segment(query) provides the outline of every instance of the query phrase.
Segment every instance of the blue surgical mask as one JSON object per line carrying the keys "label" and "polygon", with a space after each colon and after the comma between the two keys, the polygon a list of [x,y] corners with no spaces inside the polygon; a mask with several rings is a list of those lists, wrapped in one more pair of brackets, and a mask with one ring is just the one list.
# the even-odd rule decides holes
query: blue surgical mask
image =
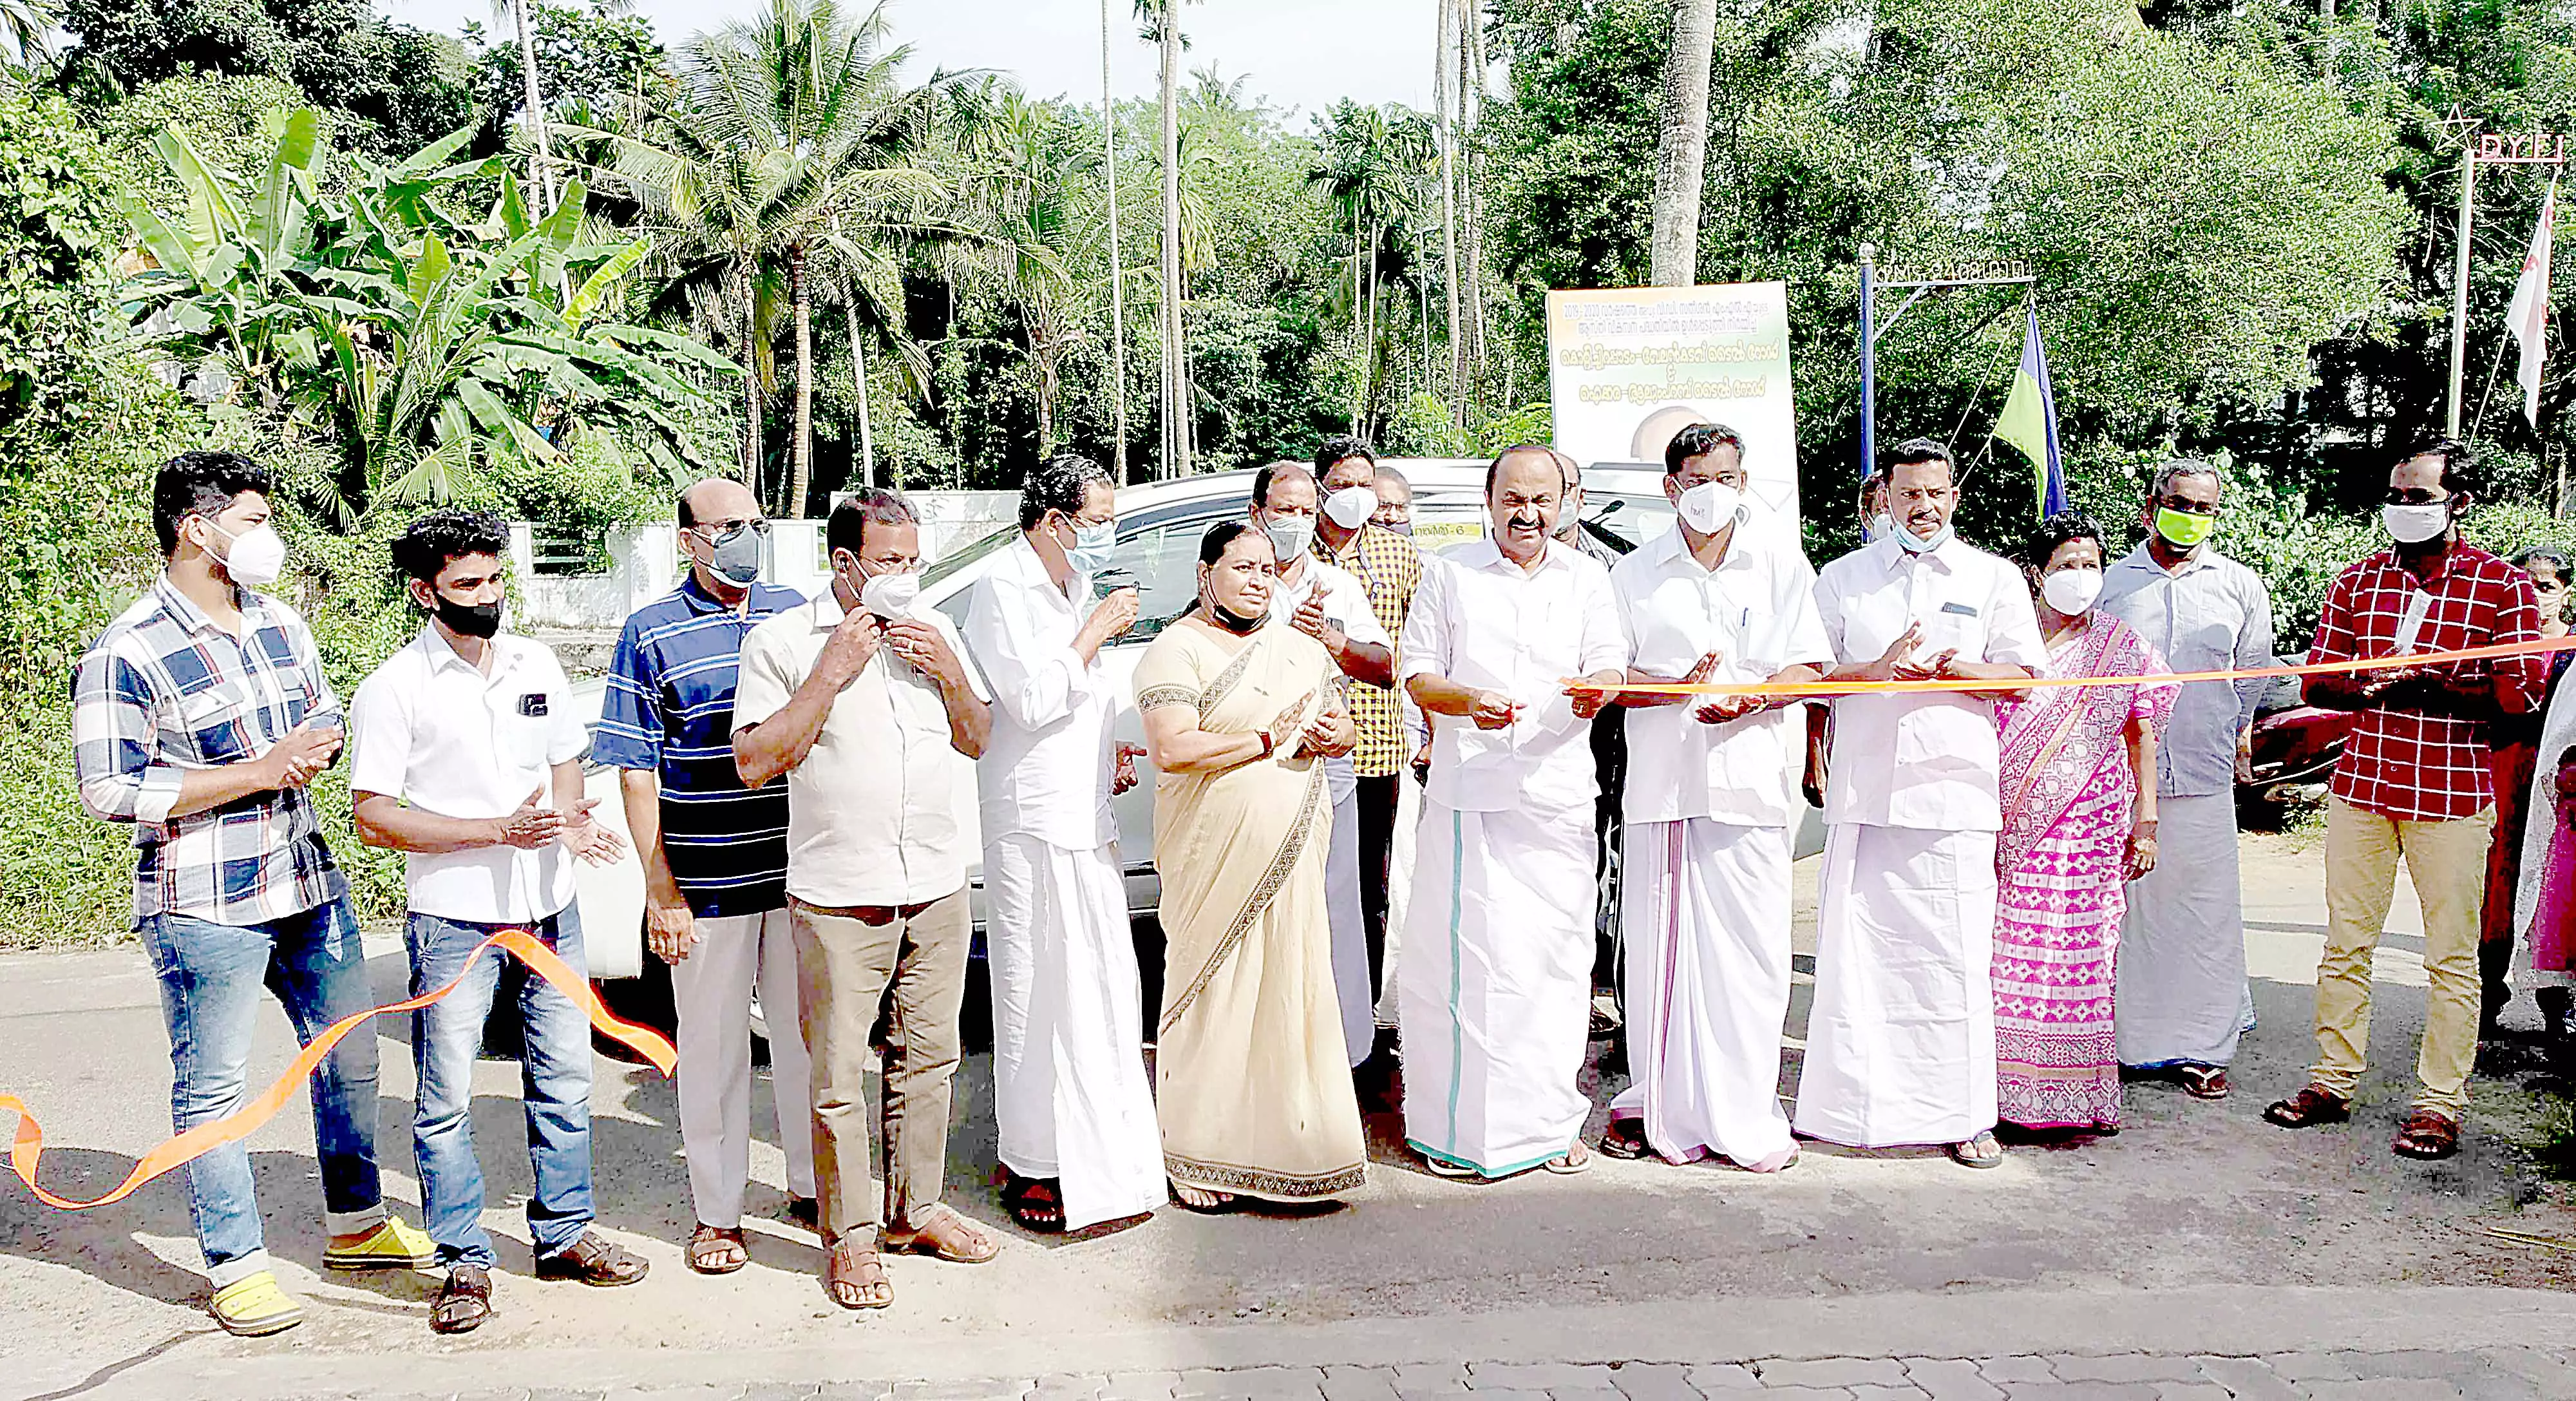
{"label": "blue surgical mask", "polygon": [[1076,523],[1075,543],[1068,553],[1069,562],[1076,573],[1097,574],[1107,569],[1112,562],[1116,544],[1115,521],[1089,525]]}

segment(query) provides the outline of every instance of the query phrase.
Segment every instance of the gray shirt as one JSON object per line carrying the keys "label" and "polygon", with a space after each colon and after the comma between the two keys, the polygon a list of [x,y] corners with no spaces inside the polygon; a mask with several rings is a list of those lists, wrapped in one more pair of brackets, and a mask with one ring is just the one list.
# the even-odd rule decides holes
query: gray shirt
{"label": "gray shirt", "polygon": [[[2097,609],[2134,627],[2176,673],[2272,666],[2273,627],[2268,590],[2255,572],[2206,546],[2170,573],[2142,545],[2109,566]],[[2158,752],[2160,796],[2200,796],[2232,792],[2237,739],[2251,723],[2268,680],[2195,683],[2182,687]]]}

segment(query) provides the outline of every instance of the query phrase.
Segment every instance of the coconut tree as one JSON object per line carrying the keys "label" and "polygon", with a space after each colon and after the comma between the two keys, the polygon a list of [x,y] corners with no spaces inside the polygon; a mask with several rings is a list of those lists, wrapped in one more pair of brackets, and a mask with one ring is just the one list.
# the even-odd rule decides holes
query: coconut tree
{"label": "coconut tree", "polygon": [[1653,286],[1689,286],[1696,280],[1697,239],[1707,150],[1710,78],[1714,55],[1717,0],[1675,0],[1673,33],[1663,74],[1662,108],[1650,243],[1650,278]]}
{"label": "coconut tree", "polygon": [[1352,331],[1361,361],[1350,415],[1354,433],[1363,425],[1376,378],[1379,274],[1391,257],[1400,260],[1401,231],[1407,216],[1423,202],[1435,163],[1433,131],[1421,115],[1397,106],[1371,108],[1344,99],[1319,118],[1318,160],[1308,171],[1307,183],[1332,206],[1352,230]]}

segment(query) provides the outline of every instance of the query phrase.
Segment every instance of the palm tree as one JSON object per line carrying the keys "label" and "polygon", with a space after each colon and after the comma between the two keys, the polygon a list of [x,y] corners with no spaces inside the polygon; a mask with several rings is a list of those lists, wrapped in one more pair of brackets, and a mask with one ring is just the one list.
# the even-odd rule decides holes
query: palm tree
{"label": "palm tree", "polygon": [[1378,349],[1378,287],[1390,244],[1404,217],[1424,200],[1423,183],[1433,168],[1433,133],[1426,119],[1397,105],[1372,109],[1344,99],[1320,119],[1320,161],[1308,171],[1307,183],[1333,205],[1352,229],[1352,329],[1360,360],[1351,416],[1353,432],[1361,431],[1375,387]]}
{"label": "palm tree", "polygon": [[48,39],[60,18],[59,0],[0,0],[0,67],[13,67],[26,72],[34,72],[51,64]]}
{"label": "palm tree", "polygon": [[1128,430],[1125,397],[1125,353],[1122,252],[1118,224],[1116,110],[1111,71],[1111,0],[1101,0],[1102,129],[1103,133],[1102,165],[1106,189],[1108,272],[1110,299],[1111,383],[1114,423],[1113,459],[1115,480],[1126,482],[1126,451]]}
{"label": "palm tree", "polygon": [[1177,23],[1178,0],[1135,0],[1137,14],[1148,21],[1147,33],[1158,45],[1163,218],[1161,245],[1162,435],[1161,476],[1185,476],[1192,470],[1190,433],[1192,408],[1183,318],[1181,175],[1178,94],[1179,61],[1183,42]]}
{"label": "palm tree", "polygon": [[[581,132],[612,140],[616,175],[632,193],[665,253],[660,301],[667,310],[690,310],[735,329],[744,382],[746,480],[760,480],[759,424],[782,322],[792,325],[795,375],[794,425],[784,489],[775,500],[783,514],[803,515],[811,481],[812,297],[820,272],[846,290],[868,284],[867,264],[916,237],[933,240],[959,232],[940,210],[949,183],[931,148],[957,75],[937,71],[921,87],[904,87],[900,73],[910,48],[888,45],[883,4],[855,19],[832,0],[772,0],[767,13],[694,40],[682,56],[677,99],[627,132]],[[818,250],[835,265],[819,270]]]}
{"label": "palm tree", "polygon": [[1650,281],[1654,286],[1687,287],[1696,281],[1697,238],[1707,147],[1710,78],[1715,46],[1716,0],[1675,0],[1673,34],[1663,74],[1663,106],[1650,242]]}
{"label": "palm tree", "polygon": [[1055,411],[1064,354],[1084,335],[1078,328],[1084,317],[1066,261],[1075,243],[1072,194],[1087,176],[1092,158],[1050,108],[1031,101],[1014,85],[995,79],[978,86],[975,100],[991,115],[963,146],[970,168],[961,214],[976,236],[956,246],[969,257],[970,271],[983,277],[1019,314],[1037,384],[1038,446],[1041,459],[1054,453]]}

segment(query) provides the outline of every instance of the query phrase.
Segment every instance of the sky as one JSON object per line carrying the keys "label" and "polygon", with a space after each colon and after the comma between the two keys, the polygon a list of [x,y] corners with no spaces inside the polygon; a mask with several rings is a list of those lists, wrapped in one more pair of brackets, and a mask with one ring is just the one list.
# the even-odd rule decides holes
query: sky
{"label": "sky", "polygon": [[[1182,8],[1186,72],[1212,62],[1226,79],[1249,77],[1249,94],[1312,114],[1344,95],[1369,104],[1394,101],[1429,110],[1437,0],[1210,0]],[[896,41],[913,45],[919,66],[980,67],[1010,72],[1034,95],[1096,102],[1099,85],[1099,0],[886,0]],[[633,10],[651,20],[665,47],[675,47],[691,35],[762,7],[761,0],[633,0]],[[1132,0],[1113,0],[1112,73],[1120,97],[1149,96],[1156,82],[1156,52],[1136,36]],[[493,0],[376,0],[380,11],[402,22],[453,33],[472,20],[494,31]]]}

